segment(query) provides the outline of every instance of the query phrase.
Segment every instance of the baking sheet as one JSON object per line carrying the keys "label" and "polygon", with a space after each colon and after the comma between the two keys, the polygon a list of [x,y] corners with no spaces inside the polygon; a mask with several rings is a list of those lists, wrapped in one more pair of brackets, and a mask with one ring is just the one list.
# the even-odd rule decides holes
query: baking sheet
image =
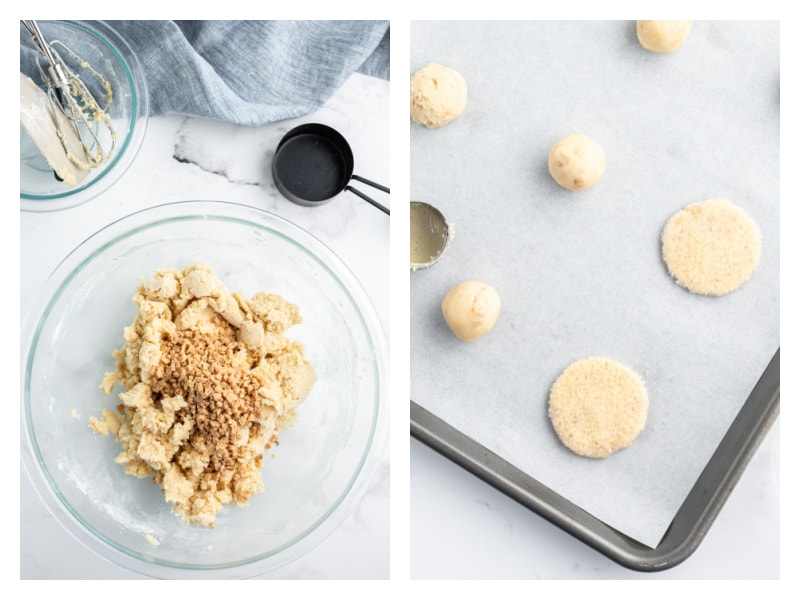
{"label": "baking sheet", "polygon": [[[433,131],[411,123],[411,199],[434,203],[455,226],[456,235],[446,254],[431,268],[411,273],[411,396],[414,401],[538,481],[617,530],[651,547],[655,547],[779,346],[779,28],[777,22],[695,22],[687,44],[673,55],[652,54],[639,47],[633,22],[411,22],[411,69],[436,61],[461,71],[469,88],[468,106],[459,120]],[[547,395],[554,379],[574,359],[604,355],[630,366],[644,378],[651,399],[648,425],[632,447],[601,461],[574,456],[557,440],[547,417]],[[716,299],[693,295],[672,282],[661,261],[659,237],[665,221],[684,205],[713,196],[724,196],[748,211],[763,233],[762,260],[750,281],[733,293]],[[449,287],[466,279],[481,279],[497,288],[504,305],[494,331],[471,345],[456,340],[441,318],[440,304]],[[575,194],[558,187],[547,173],[546,154],[557,140],[573,131],[589,134],[605,148],[608,165],[604,178],[592,188]]]}

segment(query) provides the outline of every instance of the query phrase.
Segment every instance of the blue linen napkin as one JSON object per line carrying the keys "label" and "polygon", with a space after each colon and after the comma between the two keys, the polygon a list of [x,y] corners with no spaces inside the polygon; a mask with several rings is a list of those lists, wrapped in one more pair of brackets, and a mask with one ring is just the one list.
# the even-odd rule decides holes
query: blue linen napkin
{"label": "blue linen napkin", "polygon": [[130,45],[142,63],[148,86],[151,114],[183,114],[249,125],[258,125],[301,116],[317,110],[355,71],[389,80],[389,21],[107,21]]}

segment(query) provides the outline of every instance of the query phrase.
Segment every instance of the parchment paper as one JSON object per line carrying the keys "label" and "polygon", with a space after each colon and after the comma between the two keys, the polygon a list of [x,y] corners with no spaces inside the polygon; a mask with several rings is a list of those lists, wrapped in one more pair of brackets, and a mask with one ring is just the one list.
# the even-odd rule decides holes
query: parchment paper
{"label": "parchment paper", "polygon": [[[637,41],[634,22],[466,22],[412,22],[410,70],[438,61],[461,72],[470,92],[463,116],[441,129],[428,129],[411,122],[412,199],[435,204],[456,229],[455,239],[437,265],[411,273],[411,399],[601,520],[654,548],[779,345],[779,27],[777,22],[695,22],[687,43],[673,55],[646,52]],[[576,359],[600,355],[615,359],[641,374],[651,399],[647,426],[632,446],[606,459],[594,460],[573,455],[555,436],[546,413],[549,390],[557,375]],[[661,260],[660,233],[669,216],[687,204],[714,196],[724,196],[747,211],[762,229],[762,259],[750,281],[729,295],[714,298],[694,295],[673,282]],[[447,329],[439,305],[450,287],[467,279],[480,279],[496,287],[504,304],[493,332],[471,344],[461,342]],[[607,172],[595,187],[576,193],[559,188],[547,173],[547,151],[563,136],[578,131],[597,139],[607,154]]]}

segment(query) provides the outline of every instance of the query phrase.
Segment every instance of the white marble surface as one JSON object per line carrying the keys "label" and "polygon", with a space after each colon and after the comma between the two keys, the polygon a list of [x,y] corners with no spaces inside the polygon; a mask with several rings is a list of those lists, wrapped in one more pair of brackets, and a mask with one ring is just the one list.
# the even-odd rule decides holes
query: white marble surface
{"label": "white marble surface", "polygon": [[[389,337],[389,217],[353,194],[345,191],[326,205],[313,208],[300,207],[283,198],[275,188],[269,170],[272,153],[283,134],[298,123],[318,121],[338,129],[350,143],[355,157],[355,174],[390,187],[389,136],[389,83],[356,74],[316,113],[300,119],[251,128],[179,116],[150,118],[143,146],[129,171],[105,194],[73,209],[54,213],[20,213],[20,300],[22,308],[66,253],[104,225],[136,210],[169,202],[184,200],[224,200],[268,210],[302,227],[331,248],[356,275],[372,301]],[[389,577],[389,448],[387,443],[375,475],[365,495],[342,525],[318,546],[295,561],[263,576],[267,578],[304,579],[380,579]],[[45,508],[21,468],[20,487],[20,578],[25,579],[124,579],[141,577],[92,553],[67,534]],[[367,194],[390,207],[389,195],[362,187]]]}

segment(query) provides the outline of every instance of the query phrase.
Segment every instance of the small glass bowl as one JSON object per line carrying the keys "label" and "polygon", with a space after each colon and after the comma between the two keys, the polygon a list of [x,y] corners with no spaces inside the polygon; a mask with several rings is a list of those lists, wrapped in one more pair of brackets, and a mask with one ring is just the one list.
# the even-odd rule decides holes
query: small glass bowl
{"label": "small glass bowl", "polygon": [[[149,101],[145,76],[139,60],[129,45],[109,24],[101,21],[84,22],[62,21],[37,21],[43,35],[48,42],[60,41],[83,59],[110,82],[112,90],[112,101],[107,110],[116,133],[116,139],[112,156],[101,166],[92,170],[78,186],[72,188],[57,179],[52,169],[24,128],[20,125],[20,188],[21,210],[33,212],[57,211],[77,206],[97,196],[111,187],[131,165],[143,143],[149,111]],[[36,64],[37,53],[27,30],[20,24],[20,70],[44,89],[44,85]],[[82,70],[66,52],[61,51],[62,58],[77,70]],[[91,75],[81,79],[89,86],[93,85]]]}
{"label": "small glass bowl", "polygon": [[[137,212],[102,229],[80,245],[54,271],[23,322],[21,439],[23,464],[40,497],[61,524],[81,542],[107,560],[153,577],[250,577],[280,567],[316,545],[342,522],[362,495],[379,461],[388,430],[386,338],[372,304],[353,274],[326,246],[298,227],[265,211],[223,202],[179,202]],[[246,507],[231,505],[218,514],[215,529],[187,524],[174,514],[157,484],[125,474],[114,459],[121,449],[113,437],[93,434],[87,419],[119,404],[120,385],[108,397],[98,388],[105,372],[116,369],[112,351],[124,344],[123,328],[134,320],[136,308],[131,299],[141,276],[148,276],[160,268],[179,268],[205,261],[232,292],[238,290],[247,298],[259,291],[278,294],[298,305],[304,321],[286,331],[288,336],[301,342],[318,378],[308,397],[300,404],[295,424],[281,432],[280,445],[266,452],[262,473],[265,491],[252,497]]]}

